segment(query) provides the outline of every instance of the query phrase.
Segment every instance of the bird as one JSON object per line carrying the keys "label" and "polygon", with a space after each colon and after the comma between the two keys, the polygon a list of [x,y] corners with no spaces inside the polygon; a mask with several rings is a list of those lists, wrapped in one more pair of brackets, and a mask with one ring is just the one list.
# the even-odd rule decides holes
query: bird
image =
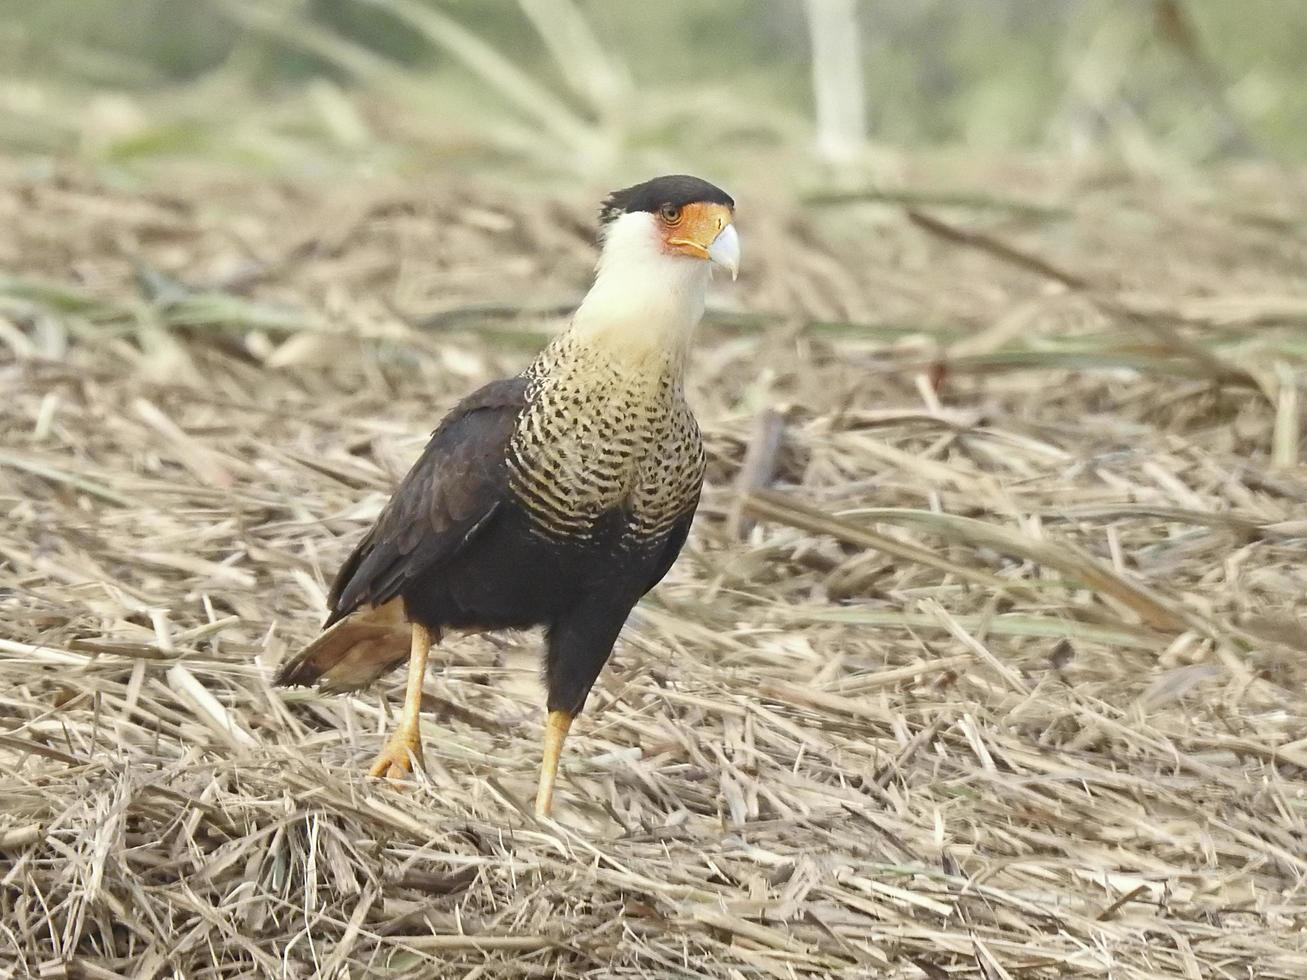
{"label": "bird", "polygon": [[280,666],[274,682],[337,691],[361,689],[408,659],[404,704],[396,725],[369,774],[402,780],[422,758],[419,710],[430,649],[447,633],[544,628],[545,729],[534,813],[549,818],[563,745],[635,604],[666,575],[683,548],[700,498],[706,463],[701,433],[684,391],[692,334],[702,318],[713,267],[738,275],[740,252],[733,197],[707,180],[682,174],[661,176],[607,194],[599,213],[599,253],[593,283],[568,323],[518,376],[490,382],[461,401],[444,417],[376,520],[340,568],[330,590],[324,632]]}

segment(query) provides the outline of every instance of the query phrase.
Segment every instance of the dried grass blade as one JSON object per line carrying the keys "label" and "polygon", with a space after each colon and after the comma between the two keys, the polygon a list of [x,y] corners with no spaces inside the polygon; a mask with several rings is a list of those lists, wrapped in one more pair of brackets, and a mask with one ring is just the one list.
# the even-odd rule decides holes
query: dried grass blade
{"label": "dried grass blade", "polygon": [[256,746],[258,742],[235,718],[228,710],[185,666],[178,664],[169,669],[166,676],[170,685],[177,694],[190,703],[196,716],[212,730],[219,734],[235,746],[246,747]]}
{"label": "dried grass blade", "polygon": [[[991,616],[975,614],[954,616],[955,621],[968,631],[984,630],[991,634],[1024,637],[1041,637],[1073,640],[1142,649],[1159,650],[1168,642],[1168,636],[1145,628],[1124,623],[1108,625],[1044,616],[1010,613]],[[916,630],[946,628],[938,619],[927,614],[860,607],[777,607],[771,614],[793,623],[814,622],[843,623],[877,627]]]}
{"label": "dried grass blade", "polygon": [[520,69],[510,60],[473,32],[435,8],[408,0],[359,0],[388,11],[413,27],[432,43],[463,63],[471,71],[542,125],[545,129],[572,149],[584,149],[594,144],[598,135],[594,128],[575,115],[567,106]]}
{"label": "dried grass blade", "polygon": [[[1137,613],[1146,624],[1163,630],[1206,629],[1199,618],[1143,586],[1128,582],[1068,542],[1052,543],[972,518],[920,510],[892,508],[860,508],[849,512],[878,522],[923,527],[960,543],[984,546],[1018,556],[1061,571],[1087,587],[1113,598]],[[780,494],[762,492],[751,495],[747,504],[754,513],[820,533],[830,533],[844,540],[949,570],[963,578],[976,582],[977,574],[926,552],[847,522]],[[1013,592],[1029,592],[1022,587],[984,575],[991,585]]]}
{"label": "dried grass blade", "polygon": [[748,494],[743,500],[744,511],[762,519],[773,521],[813,533],[826,534],[863,548],[873,549],[938,570],[962,580],[1006,593],[1029,596],[1033,595],[1028,588],[944,559],[929,551],[838,519],[817,509],[800,504],[788,496],[767,492]]}
{"label": "dried grass blade", "polygon": [[6,466],[26,472],[54,482],[66,485],[121,507],[129,508],[135,506],[131,500],[102,484],[67,472],[59,468],[0,449],[0,466]]}

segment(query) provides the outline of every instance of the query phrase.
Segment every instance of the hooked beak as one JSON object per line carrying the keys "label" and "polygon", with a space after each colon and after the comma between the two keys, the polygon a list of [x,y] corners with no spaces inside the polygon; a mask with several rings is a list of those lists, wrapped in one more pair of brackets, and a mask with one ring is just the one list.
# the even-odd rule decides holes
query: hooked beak
{"label": "hooked beak", "polygon": [[672,230],[673,236],[666,239],[667,245],[676,252],[709,261],[728,270],[734,279],[738,274],[740,255],[739,239],[733,224],[733,210],[728,206],[712,203],[693,203],[685,207],[683,219]]}
{"label": "hooked beak", "polygon": [[729,271],[734,281],[738,276],[740,257],[740,248],[739,237],[733,224],[727,224],[708,247],[707,256],[713,264],[718,265]]}

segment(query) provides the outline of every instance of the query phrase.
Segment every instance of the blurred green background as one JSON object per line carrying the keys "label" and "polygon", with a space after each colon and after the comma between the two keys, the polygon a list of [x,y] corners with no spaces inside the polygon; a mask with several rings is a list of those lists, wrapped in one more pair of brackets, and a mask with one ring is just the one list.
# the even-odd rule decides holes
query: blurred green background
{"label": "blurred green background", "polygon": [[75,158],[128,177],[178,163],[323,179],[450,168],[593,176],[658,167],[771,167],[791,155],[797,169],[845,171],[872,166],[888,148],[949,147],[995,156],[1016,152],[1108,157],[1141,167],[1253,158],[1291,165],[1307,157],[1307,3],[1290,0],[664,0],[659,3],[567,0],[0,0],[0,154],[38,160]]}

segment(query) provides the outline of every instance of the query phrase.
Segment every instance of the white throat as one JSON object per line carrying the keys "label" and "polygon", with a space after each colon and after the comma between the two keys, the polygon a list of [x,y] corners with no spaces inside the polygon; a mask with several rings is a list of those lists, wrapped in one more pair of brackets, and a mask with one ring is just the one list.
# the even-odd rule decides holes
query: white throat
{"label": "white throat", "polygon": [[637,212],[620,215],[609,225],[605,235],[594,284],[575,313],[569,332],[584,344],[600,346],[623,361],[640,362],[652,357],[683,356],[693,331],[704,313],[710,262],[664,252],[651,213]]}

